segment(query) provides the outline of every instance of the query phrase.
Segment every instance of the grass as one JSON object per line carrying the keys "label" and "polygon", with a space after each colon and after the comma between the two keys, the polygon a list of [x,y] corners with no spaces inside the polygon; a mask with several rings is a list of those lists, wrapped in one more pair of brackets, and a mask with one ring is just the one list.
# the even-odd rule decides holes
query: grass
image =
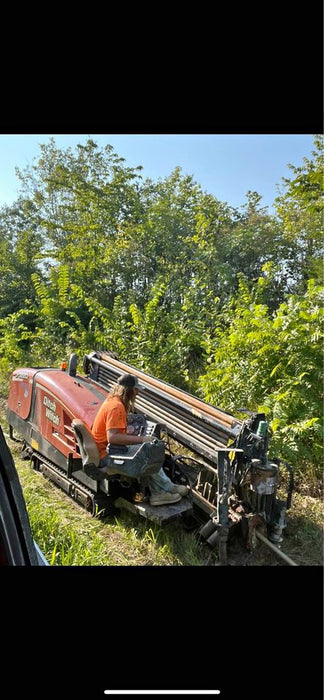
{"label": "grass", "polygon": [[311,497],[295,492],[293,496],[292,510],[287,513],[287,527],[285,533],[285,538],[284,549],[285,553],[299,565],[319,565],[323,566],[323,503],[321,499]]}

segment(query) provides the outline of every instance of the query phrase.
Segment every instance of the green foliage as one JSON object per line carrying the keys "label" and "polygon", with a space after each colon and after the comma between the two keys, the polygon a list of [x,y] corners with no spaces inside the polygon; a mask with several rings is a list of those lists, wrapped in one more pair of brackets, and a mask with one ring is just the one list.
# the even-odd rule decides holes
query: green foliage
{"label": "green foliage", "polygon": [[15,206],[0,209],[0,375],[6,388],[10,370],[19,365],[54,365],[74,352],[81,356],[93,348],[113,350],[125,361],[233,412],[243,405],[265,408],[273,427],[272,447],[303,470],[313,468],[319,473],[321,434],[320,382],[322,367],[321,338],[322,216],[323,139],[314,137],[314,153],[299,169],[292,166],[293,179],[283,181],[283,191],[276,201],[276,217],[267,213],[257,192],[248,192],[246,204],[238,211],[204,191],[190,176],[183,176],[179,167],[159,182],[142,181],[139,167],[130,169],[109,145],[101,150],[90,138],[84,146],[59,151],[53,139],[41,147],[37,164],[17,172],[23,188]]}
{"label": "green foliage", "polygon": [[289,166],[295,176],[291,179],[283,178],[283,184],[286,189],[275,201],[279,222],[282,229],[282,239],[285,243],[286,255],[285,266],[289,276],[291,290],[303,293],[307,287],[307,281],[313,277],[319,285],[323,283],[323,148],[323,135],[316,135],[314,139],[314,150],[312,154],[312,159],[304,158],[302,167]]}
{"label": "green foliage", "polygon": [[[230,302],[223,315],[224,321],[216,327],[213,339],[208,342],[208,370],[199,378],[206,400],[234,413],[240,407],[247,406],[250,410],[266,412],[273,433],[271,443],[272,454],[276,453],[291,462],[301,473],[309,464],[320,479],[322,466],[322,368],[323,346],[323,289],[310,280],[305,296],[292,295],[271,315],[267,306],[255,303],[245,281],[241,278],[237,300]],[[262,277],[258,284],[263,286]],[[257,287],[255,297],[260,293]]]}
{"label": "green foliage", "polygon": [[0,318],[4,318],[12,313],[21,309],[29,300],[34,301],[35,293],[31,279],[31,275],[39,269],[41,254],[42,239],[34,226],[30,226],[28,212],[22,202],[18,201],[11,209],[4,207],[0,214]]}

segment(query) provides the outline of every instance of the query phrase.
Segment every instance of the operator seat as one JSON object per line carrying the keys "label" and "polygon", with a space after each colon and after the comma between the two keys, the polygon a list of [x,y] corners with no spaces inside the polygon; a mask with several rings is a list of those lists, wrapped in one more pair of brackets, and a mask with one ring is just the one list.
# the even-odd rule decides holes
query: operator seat
{"label": "operator seat", "polygon": [[83,470],[86,475],[97,481],[106,479],[108,478],[108,474],[100,470],[99,467],[100,460],[99,451],[95,442],[89,430],[81,420],[77,419],[73,419],[71,426],[74,432],[78,446],[79,446]]}

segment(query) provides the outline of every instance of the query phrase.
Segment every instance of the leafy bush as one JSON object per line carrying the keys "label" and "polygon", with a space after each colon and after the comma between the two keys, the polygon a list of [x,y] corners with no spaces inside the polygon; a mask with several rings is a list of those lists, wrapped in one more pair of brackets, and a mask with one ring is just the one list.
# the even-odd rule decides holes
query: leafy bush
{"label": "leafy bush", "polygon": [[271,315],[267,306],[255,303],[265,282],[262,277],[253,293],[249,291],[245,279],[241,278],[238,297],[230,302],[220,318],[213,337],[206,345],[208,369],[199,379],[206,400],[234,413],[241,407],[266,413],[272,430],[271,450],[292,463],[300,474],[311,469],[320,479],[322,471],[322,439],[323,435],[322,408],[323,289],[310,280],[305,296],[292,295]]}

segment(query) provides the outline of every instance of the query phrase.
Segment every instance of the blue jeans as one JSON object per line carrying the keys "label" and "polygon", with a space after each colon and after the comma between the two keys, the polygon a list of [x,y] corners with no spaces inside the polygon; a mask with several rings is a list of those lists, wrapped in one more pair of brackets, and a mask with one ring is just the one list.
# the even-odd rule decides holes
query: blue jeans
{"label": "blue jeans", "polygon": [[[136,477],[143,486],[148,486],[150,490],[151,496],[157,495],[163,491],[170,492],[173,486],[173,482],[169,478],[161,467],[157,473],[147,475]],[[108,455],[100,460],[99,467],[107,467],[107,474],[121,474],[135,478],[132,472],[132,465],[129,459],[128,465],[126,459],[123,465],[118,466],[118,473],[115,467],[108,467],[108,466],[110,461]],[[130,468],[127,471],[127,466]]]}

